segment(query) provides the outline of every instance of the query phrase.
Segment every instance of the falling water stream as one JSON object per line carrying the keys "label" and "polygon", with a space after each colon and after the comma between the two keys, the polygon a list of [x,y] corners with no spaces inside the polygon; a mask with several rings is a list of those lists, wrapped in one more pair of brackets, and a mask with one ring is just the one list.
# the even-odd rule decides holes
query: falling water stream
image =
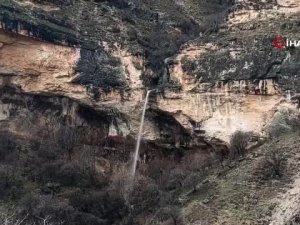
{"label": "falling water stream", "polygon": [[143,129],[145,115],[150,93],[154,90],[148,90],[146,96],[143,110],[140,124],[138,136],[136,144],[135,152],[134,154],[132,167],[132,171],[131,175],[133,179],[134,177],[136,172],[136,168],[139,155],[139,152],[141,140]]}

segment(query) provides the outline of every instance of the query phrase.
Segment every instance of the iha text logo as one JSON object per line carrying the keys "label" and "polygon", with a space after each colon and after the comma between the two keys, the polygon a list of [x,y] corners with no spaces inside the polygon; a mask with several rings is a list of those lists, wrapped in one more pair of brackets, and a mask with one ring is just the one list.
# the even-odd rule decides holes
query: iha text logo
{"label": "iha text logo", "polygon": [[300,47],[300,40],[291,39],[280,36],[279,36],[274,39],[273,44],[276,48],[281,49],[287,48],[290,47]]}

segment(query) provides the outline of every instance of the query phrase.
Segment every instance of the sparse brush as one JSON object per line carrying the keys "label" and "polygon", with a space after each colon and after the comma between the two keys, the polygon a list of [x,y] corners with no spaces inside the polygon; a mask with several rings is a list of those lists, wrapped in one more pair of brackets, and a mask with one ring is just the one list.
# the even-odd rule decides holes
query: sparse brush
{"label": "sparse brush", "polygon": [[273,139],[287,133],[292,132],[299,130],[300,126],[300,119],[299,112],[293,109],[289,108],[284,108],[275,113],[275,114],[271,122],[267,127],[266,131],[270,138]]}
{"label": "sparse brush", "polygon": [[[281,178],[284,174],[284,172],[286,164],[286,156],[284,152],[284,149],[278,149],[271,145],[270,144],[267,148],[267,152],[264,156],[258,163],[256,167],[253,172],[254,176],[261,180],[266,180],[274,178]],[[269,150],[268,152],[269,147],[272,150]]]}
{"label": "sparse brush", "polygon": [[244,156],[246,152],[249,142],[251,139],[251,133],[247,132],[240,131],[236,131],[232,136],[230,140],[230,158],[232,159],[236,158],[240,156]]}

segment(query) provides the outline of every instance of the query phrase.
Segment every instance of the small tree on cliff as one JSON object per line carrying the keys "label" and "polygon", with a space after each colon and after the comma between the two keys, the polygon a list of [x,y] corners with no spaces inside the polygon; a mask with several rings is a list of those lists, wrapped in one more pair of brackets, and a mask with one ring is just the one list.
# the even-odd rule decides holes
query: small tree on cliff
{"label": "small tree on cliff", "polygon": [[247,149],[248,144],[250,140],[251,136],[249,132],[237,131],[232,135],[232,136],[230,140],[230,154],[231,158],[235,158],[240,156],[244,156],[245,153]]}

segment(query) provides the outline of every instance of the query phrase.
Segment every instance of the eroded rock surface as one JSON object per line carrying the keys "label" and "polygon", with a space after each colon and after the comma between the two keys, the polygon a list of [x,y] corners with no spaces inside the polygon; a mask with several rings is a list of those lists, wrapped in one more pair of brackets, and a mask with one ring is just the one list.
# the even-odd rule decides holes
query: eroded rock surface
{"label": "eroded rock surface", "polygon": [[[192,8],[192,1],[183,1],[171,7],[160,1],[156,5],[156,11],[146,10],[147,2],[92,3],[71,1],[67,4],[56,2],[15,1],[10,3],[4,1],[0,6],[3,10],[1,14],[2,28],[0,35],[0,67],[2,86],[8,85],[20,88],[23,92],[53,95],[62,95],[97,109],[115,110],[126,116],[131,134],[136,135],[145,88],[154,88],[158,90],[157,94],[153,94],[149,105],[155,113],[165,113],[173,119],[174,126],[180,126],[192,138],[196,131],[204,132],[203,137],[216,137],[227,142],[231,134],[237,130],[254,130],[260,134],[288,89],[293,94],[297,91],[299,64],[299,49],[275,49],[271,42],[278,33],[287,36],[296,34],[299,9],[297,2],[271,1],[260,3],[249,1],[237,1],[232,5],[229,1],[225,3],[205,3],[203,11],[195,12]],[[145,138],[151,140],[160,139],[162,130],[151,117],[146,121]],[[201,22],[207,15],[213,15],[209,8],[217,6],[219,19],[206,24]],[[168,32],[158,39],[157,26],[167,26]],[[153,31],[148,32],[142,24],[146,20]],[[68,13],[72,9],[81,13],[78,18]],[[69,19],[63,22],[60,12],[65,12]],[[170,16],[175,8],[179,10],[174,19]],[[169,46],[179,35],[184,38],[174,42],[176,46]],[[93,16],[85,12],[94,7]],[[177,23],[177,19],[187,22],[181,25]],[[134,16],[136,20],[134,26],[130,23]],[[144,17],[136,18],[144,11]],[[165,55],[167,48],[172,51]],[[190,11],[192,18],[186,15]],[[92,31],[90,25],[97,28]],[[30,14],[31,10],[37,14]],[[108,24],[106,28],[101,25]]]}

